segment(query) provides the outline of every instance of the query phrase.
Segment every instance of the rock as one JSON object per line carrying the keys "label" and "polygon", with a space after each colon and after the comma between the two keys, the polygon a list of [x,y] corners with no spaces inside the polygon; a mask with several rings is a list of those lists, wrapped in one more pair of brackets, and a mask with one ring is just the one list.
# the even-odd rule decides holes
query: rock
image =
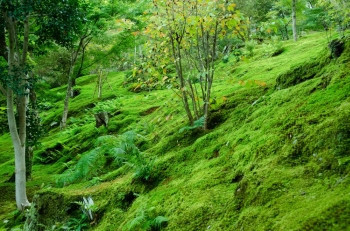
{"label": "rock", "polygon": [[102,125],[106,127],[108,126],[109,120],[109,114],[106,112],[101,112],[99,113],[98,113],[94,115],[96,122],[96,127],[98,128],[102,126]]}

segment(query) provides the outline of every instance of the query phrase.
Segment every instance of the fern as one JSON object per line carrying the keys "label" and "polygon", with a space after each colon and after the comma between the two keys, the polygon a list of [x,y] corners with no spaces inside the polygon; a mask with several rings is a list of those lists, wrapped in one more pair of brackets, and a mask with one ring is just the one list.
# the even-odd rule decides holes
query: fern
{"label": "fern", "polygon": [[68,169],[67,171],[58,178],[56,182],[58,186],[62,187],[85,179],[86,180],[91,179],[99,175],[100,172],[106,162],[106,157],[111,157],[115,159],[115,163],[119,166],[124,163],[132,167],[135,170],[134,177],[147,182],[151,177],[153,166],[153,161],[148,161],[143,154],[138,148],[135,143],[137,139],[143,137],[133,131],[129,131],[118,137],[109,135],[100,137],[96,140],[94,149],[83,155],[73,168]]}
{"label": "fern", "polygon": [[150,224],[151,231],[152,230],[157,231],[162,229],[163,227],[167,225],[168,221],[168,219],[166,217],[162,216],[158,216],[152,220]]}
{"label": "fern", "polygon": [[151,175],[153,167],[153,161],[148,161],[143,154],[138,148],[135,144],[136,138],[141,136],[137,134],[133,131],[128,131],[122,135],[119,143],[119,147],[113,149],[113,155],[117,161],[121,162],[130,166],[134,169],[135,173],[134,174],[134,178],[142,180],[147,181],[151,178]]}
{"label": "fern", "polygon": [[167,225],[168,221],[167,217],[161,216],[156,216],[155,208],[153,207],[152,207],[147,209],[143,208],[138,211],[136,217],[130,221],[126,224],[126,229],[129,230],[138,230],[155,231],[159,231]]}
{"label": "fern", "polygon": [[199,128],[203,128],[204,126],[205,121],[205,117],[203,116],[198,119],[199,120],[194,121],[194,122],[193,126],[186,126],[180,129],[179,132],[181,133],[188,130],[191,130]]}
{"label": "fern", "polygon": [[102,152],[100,152],[100,148],[97,148],[82,156],[81,158],[73,169],[68,169],[57,181],[58,186],[62,187],[66,185],[71,184],[82,179],[91,177],[91,176],[99,170],[100,166],[98,163],[101,159]]}
{"label": "fern", "polygon": [[98,174],[105,163],[106,159],[106,156],[111,155],[111,151],[117,143],[117,138],[113,136],[102,136],[97,139],[95,143],[95,149],[94,149],[82,156],[75,166],[73,168],[69,169],[62,175],[58,178],[56,182],[58,186],[62,187],[84,179],[88,179],[92,178]]}
{"label": "fern", "polygon": [[147,217],[145,215],[145,211],[143,210],[141,210],[137,216],[128,223],[127,224],[127,230],[133,230],[142,229],[143,227],[143,226],[147,220]]}

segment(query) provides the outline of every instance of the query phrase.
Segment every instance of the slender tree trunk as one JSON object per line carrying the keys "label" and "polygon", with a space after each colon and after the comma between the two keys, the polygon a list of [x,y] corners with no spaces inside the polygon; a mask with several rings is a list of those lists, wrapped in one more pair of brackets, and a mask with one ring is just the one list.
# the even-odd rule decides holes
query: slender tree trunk
{"label": "slender tree trunk", "polygon": [[102,70],[100,70],[98,76],[98,99],[101,99],[102,97],[102,93],[103,83],[102,78],[103,74]]}
{"label": "slender tree trunk", "polygon": [[[21,109],[21,113],[19,113],[20,120],[19,121],[19,128],[20,134],[17,133],[17,128],[15,116],[14,111],[13,96],[13,92],[9,87],[7,90],[7,113],[9,128],[14,148],[15,156],[15,183],[16,199],[17,209],[22,210],[30,204],[27,198],[26,191],[26,175],[25,152],[25,132],[25,122],[23,123],[23,116],[25,121],[25,108],[19,107]],[[25,103],[20,105],[25,106]]]}
{"label": "slender tree trunk", "polygon": [[[17,208],[21,210],[30,205],[26,193],[26,174],[25,153],[26,131],[26,98],[24,94],[25,78],[17,86],[22,94],[17,96],[18,122],[18,130],[14,110],[14,95],[13,90],[9,87],[7,87],[7,93],[6,97],[7,103],[7,113],[9,129],[15,153],[15,182],[16,200]],[[5,12],[6,23],[8,34],[8,41],[9,45],[8,52],[8,56],[9,76],[15,76],[14,70],[25,64],[28,46],[28,37],[29,31],[28,18],[24,24],[24,36],[22,57],[20,57],[18,45],[16,36],[17,36],[15,27],[16,27],[14,19]],[[18,60],[14,59],[17,52]]]}
{"label": "slender tree trunk", "polygon": [[183,102],[185,109],[187,115],[190,123],[192,126],[194,122],[194,120],[189,106],[187,94],[185,88],[186,88],[186,84],[183,76],[182,61],[181,52],[179,47],[180,45],[178,47],[179,66],[179,72],[178,72],[180,80],[180,85],[181,89],[180,89],[182,94]]}
{"label": "slender tree trunk", "polygon": [[297,25],[295,24],[297,24],[296,20],[297,22],[296,15],[296,6],[297,0],[292,0],[292,21],[293,37],[294,41],[297,41],[298,39],[297,29]]}
{"label": "slender tree trunk", "polygon": [[86,37],[86,42],[83,41],[82,44],[82,53],[80,63],[80,65],[76,75],[76,78],[74,78],[73,84],[73,88],[76,85],[75,80],[77,78],[81,77],[82,76],[82,72],[84,68],[83,69],[85,59],[86,51],[86,49],[89,43],[91,42],[92,38],[93,37],[88,37],[87,39]]}
{"label": "slender tree trunk", "polygon": [[74,66],[76,63],[77,58],[81,48],[83,47],[85,37],[82,37],[80,40],[78,47],[74,51],[73,49],[72,54],[70,68],[68,74],[68,80],[66,94],[64,102],[64,108],[62,116],[61,124],[60,125],[61,129],[64,129],[66,126],[68,117],[69,105],[69,101],[72,96],[72,91],[73,85],[75,82],[73,70],[74,70]]}
{"label": "slender tree trunk", "polygon": [[176,70],[180,83],[180,88],[183,104],[188,118],[191,125],[193,125],[194,121],[189,105],[188,100],[187,94],[185,89],[186,85],[185,80],[183,76],[182,59],[180,47],[181,43],[182,42],[176,41],[177,45],[177,50],[175,47],[175,41],[174,37],[170,34],[170,38],[173,52],[173,56],[175,61]]}
{"label": "slender tree trunk", "polygon": [[196,98],[196,97],[193,86],[192,85],[191,80],[189,80],[187,81],[191,91],[190,92],[190,96],[192,100],[192,103],[194,115],[196,120],[199,118],[199,115],[197,107]]}

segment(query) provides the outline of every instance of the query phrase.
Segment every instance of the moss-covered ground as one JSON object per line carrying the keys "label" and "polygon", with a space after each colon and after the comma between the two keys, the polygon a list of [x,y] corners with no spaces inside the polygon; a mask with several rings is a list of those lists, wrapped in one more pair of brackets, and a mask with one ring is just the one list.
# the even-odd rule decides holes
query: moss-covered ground
{"label": "moss-covered ground", "polygon": [[[87,76],[77,79],[81,94],[71,100],[68,128],[61,132],[58,126],[51,126],[53,122],[58,122],[61,114],[65,88],[51,89],[41,96],[46,99],[47,110],[41,114],[46,133],[36,153],[32,180],[28,182],[28,193],[31,200],[36,193],[35,200],[42,216],[38,220],[47,227],[67,221],[75,201],[81,200],[83,196],[92,196],[97,208],[96,220],[90,227],[94,230],[123,230],[142,213],[151,213],[168,218],[167,230],[350,230],[350,119],[350,45],[348,41],[343,55],[337,59],[330,58],[325,35],[321,33],[313,33],[302,38],[296,43],[289,41],[283,43],[284,53],[274,57],[264,56],[264,46],[258,46],[253,57],[244,59],[237,63],[232,56],[228,62],[218,63],[213,93],[215,97],[211,107],[210,129],[205,132],[195,130],[179,133],[180,129],[186,125],[186,116],[181,107],[181,101],[172,90],[158,90],[149,92],[133,93],[123,87],[124,73],[110,73],[108,79],[110,87],[106,85],[102,101],[110,100],[118,106],[114,110],[108,127],[96,128],[92,110],[99,101],[94,96],[96,76]],[[82,180],[60,188],[56,181],[69,168],[92,149],[97,138],[106,135],[118,136],[129,130],[134,130],[143,135],[145,140],[140,146],[149,159],[154,159],[153,173],[157,180],[147,184],[133,180],[132,168],[127,166],[102,169],[97,177]],[[9,229],[16,225],[20,227],[21,216],[15,212],[14,184],[8,181],[14,170],[10,137],[5,134],[0,136],[0,229]]]}

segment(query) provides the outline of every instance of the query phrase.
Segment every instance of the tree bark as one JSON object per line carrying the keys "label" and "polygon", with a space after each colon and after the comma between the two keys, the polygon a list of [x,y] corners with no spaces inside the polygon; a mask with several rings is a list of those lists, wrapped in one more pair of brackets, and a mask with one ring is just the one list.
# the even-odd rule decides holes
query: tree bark
{"label": "tree bark", "polygon": [[[25,133],[22,132],[25,131],[25,110],[21,110],[21,113],[19,113],[20,120],[19,121],[19,126],[20,134],[17,133],[17,128],[14,110],[13,97],[13,92],[9,87],[7,90],[7,113],[9,128],[14,148],[15,156],[15,178],[16,204],[18,209],[22,210],[30,205],[30,204],[27,198],[26,191],[26,175],[25,152]],[[24,118],[24,127],[23,124],[23,116]],[[26,104],[20,104],[23,106]]]}
{"label": "tree bark", "polygon": [[[194,120],[189,106],[187,94],[185,88],[186,85],[185,80],[183,76],[182,59],[180,47],[181,46],[181,42],[175,40],[172,34],[170,33],[169,35],[171,42],[174,60],[175,60],[176,71],[179,79],[180,84],[180,88],[183,104],[188,118],[191,125],[193,125],[194,124]],[[177,50],[176,47],[175,42],[176,44],[177,42]]]}
{"label": "tree bark", "polygon": [[[79,53],[82,48],[85,49],[88,44],[91,40],[91,38],[88,38],[89,34],[83,35],[80,39],[78,46],[75,51],[73,48],[72,54],[70,68],[68,74],[68,81],[66,94],[64,102],[64,108],[62,116],[61,125],[60,125],[63,130],[66,126],[67,121],[68,117],[69,105],[69,101],[72,95],[72,89],[75,84],[74,69]],[[87,41],[85,44],[85,39],[87,39]],[[82,65],[81,68],[82,70]]]}
{"label": "tree bark", "polygon": [[297,25],[295,24],[297,24],[296,19],[297,21],[296,16],[296,6],[297,0],[292,0],[292,21],[293,37],[294,41],[297,41],[298,39],[297,29]]}
{"label": "tree bark", "polygon": [[[9,87],[7,87],[7,113],[9,129],[15,153],[15,180],[16,202],[17,208],[21,210],[30,205],[26,193],[26,176],[25,153],[26,131],[26,98],[24,94],[25,91],[24,86],[24,78],[19,84],[18,89],[22,94],[17,97],[18,117],[19,115],[18,124],[18,131],[14,110],[14,95],[13,90]],[[15,55],[17,49],[19,51],[16,36],[15,23],[14,19],[9,16],[5,13],[6,24],[8,33],[8,40],[9,46],[8,57],[9,75],[14,77],[14,69],[19,67],[20,63],[16,62]],[[22,57],[17,51],[17,56],[22,59],[18,61],[25,62],[28,43],[27,36],[29,30],[28,21],[26,21],[24,27],[25,32]]]}

